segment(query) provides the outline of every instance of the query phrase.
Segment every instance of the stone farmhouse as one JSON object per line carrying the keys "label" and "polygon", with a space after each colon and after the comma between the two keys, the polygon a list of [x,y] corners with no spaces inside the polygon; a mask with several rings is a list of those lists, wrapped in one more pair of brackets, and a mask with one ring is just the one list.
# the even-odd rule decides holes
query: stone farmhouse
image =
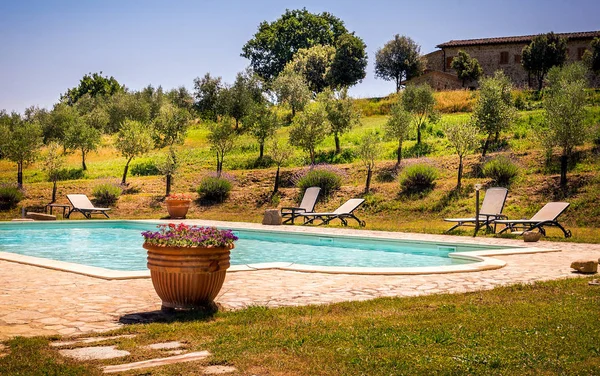
{"label": "stone farmhouse", "polygon": [[[467,52],[470,56],[477,59],[482,67],[484,75],[491,75],[498,70],[502,70],[507,76],[511,78],[515,86],[523,88],[536,87],[535,77],[530,77],[521,64],[521,54],[524,47],[529,44],[535,35],[520,36],[459,40],[453,40],[437,45],[438,50],[425,55],[427,66],[425,73],[421,76],[410,80],[413,84],[427,83],[436,90],[450,90],[462,88],[462,81],[458,79],[456,72],[451,67],[452,59],[457,56],[460,50]],[[589,32],[557,33],[559,36],[567,38],[567,50],[569,62],[581,60],[584,53],[590,46],[591,41],[595,38],[600,36],[600,31],[591,31]],[[592,75],[589,80],[592,87],[600,87],[600,75]],[[467,83],[468,85],[473,87],[475,83]]]}

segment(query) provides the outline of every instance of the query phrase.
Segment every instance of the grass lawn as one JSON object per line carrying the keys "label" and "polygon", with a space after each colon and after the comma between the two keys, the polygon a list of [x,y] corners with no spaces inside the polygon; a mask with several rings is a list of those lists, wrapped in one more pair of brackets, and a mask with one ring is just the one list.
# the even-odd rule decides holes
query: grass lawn
{"label": "grass lawn", "polygon": [[[133,352],[131,356],[117,362],[135,361],[160,356],[139,346],[162,341],[177,340],[186,342],[190,351],[208,350],[213,354],[208,363],[234,366],[243,374],[302,375],[433,375],[489,374],[494,375],[591,375],[600,373],[600,287],[587,285],[588,279],[577,278],[526,285],[516,285],[475,293],[404,298],[386,298],[360,302],[290,308],[271,309],[255,307],[233,312],[221,312],[212,317],[184,315],[174,322],[130,325],[116,332],[137,334],[136,338],[116,340],[117,347]],[[49,347],[47,338],[16,338],[7,342],[11,353],[0,359],[0,375],[28,374],[92,375],[99,373],[94,366],[118,363],[113,360],[78,363],[65,360]],[[199,371],[197,362],[153,368],[152,375],[173,374],[192,375]]]}

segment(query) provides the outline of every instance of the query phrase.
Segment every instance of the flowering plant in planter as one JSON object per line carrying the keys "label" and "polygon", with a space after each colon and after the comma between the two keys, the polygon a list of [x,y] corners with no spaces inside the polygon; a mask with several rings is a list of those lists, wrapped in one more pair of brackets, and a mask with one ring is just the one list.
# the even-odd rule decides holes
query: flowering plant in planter
{"label": "flowering plant in planter", "polygon": [[233,248],[234,242],[239,238],[230,230],[221,230],[214,227],[209,227],[189,226],[182,223],[178,224],[158,224],[159,231],[146,231],[141,233],[145,240],[145,244],[150,245],[166,247],[220,247]]}

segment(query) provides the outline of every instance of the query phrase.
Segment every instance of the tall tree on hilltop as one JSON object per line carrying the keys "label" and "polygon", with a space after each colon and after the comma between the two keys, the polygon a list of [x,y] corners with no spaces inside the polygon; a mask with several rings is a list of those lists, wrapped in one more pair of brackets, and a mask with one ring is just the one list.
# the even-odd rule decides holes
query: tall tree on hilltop
{"label": "tall tree on hilltop", "polygon": [[481,66],[476,58],[472,58],[469,54],[462,50],[461,49],[458,53],[457,57],[452,60],[451,67],[453,69],[457,72],[458,78],[461,79],[463,88],[465,85],[466,81],[475,81],[479,79],[483,74],[483,70]]}
{"label": "tall tree on hilltop", "polygon": [[335,56],[336,51],[334,47],[326,45],[317,45],[307,49],[301,49],[296,53],[291,61],[286,65],[282,74],[291,74],[292,72],[302,76],[310,89],[313,93],[317,94],[326,89],[329,85],[329,75],[332,62]]}
{"label": "tall tree on hilltop", "polygon": [[541,90],[546,75],[551,68],[555,66],[561,66],[567,61],[567,38],[561,37],[551,32],[550,33],[538,35],[533,38],[530,44],[524,47],[522,51],[522,65],[527,72],[533,75],[537,81],[537,91]]}
{"label": "tall tree on hilltop", "polygon": [[67,90],[65,94],[61,95],[61,101],[65,102],[70,105],[75,104],[78,100],[78,99],[88,93],[91,97],[102,96],[111,96],[119,92],[123,92],[126,88],[118,82],[114,77],[108,77],[102,76],[102,70],[98,73],[89,73],[83,76],[78,86]]}
{"label": "tall tree on hilltop", "polygon": [[418,76],[422,74],[425,68],[425,60],[420,54],[420,46],[414,42],[411,38],[397,34],[394,38],[386,43],[383,48],[378,49],[376,53],[375,68],[375,75],[385,80],[394,80],[396,84],[396,92],[399,92],[401,88],[401,82]]}
{"label": "tall tree on hilltop", "polygon": [[366,45],[362,39],[352,34],[343,34],[338,39],[336,43],[336,52],[332,61],[328,79],[331,87],[336,89],[353,86],[365,78],[368,61],[368,57],[366,51]]}
{"label": "tall tree on hilltop", "polygon": [[250,60],[250,66],[262,79],[269,83],[281,73],[286,65],[300,49],[307,49],[316,45],[326,45],[335,46],[338,39],[341,35],[349,33],[342,20],[329,13],[313,14],[304,9],[298,10],[288,10],[278,19],[270,23],[266,21],[261,22],[255,35],[243,46],[241,56]]}

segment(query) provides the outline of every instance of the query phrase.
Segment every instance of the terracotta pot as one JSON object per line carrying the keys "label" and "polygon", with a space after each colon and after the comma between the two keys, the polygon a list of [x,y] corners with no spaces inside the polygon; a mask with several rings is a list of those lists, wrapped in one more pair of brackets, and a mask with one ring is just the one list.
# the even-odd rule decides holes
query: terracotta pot
{"label": "terracotta pot", "polygon": [[186,217],[188,211],[191,204],[191,200],[183,199],[180,200],[176,199],[168,199],[164,202],[166,202],[167,210],[171,219],[184,218]]}
{"label": "terracotta pot", "polygon": [[143,244],[148,253],[148,261],[147,265],[151,272],[151,277],[153,285],[162,302],[162,310],[167,311],[176,309],[181,310],[206,309],[215,305],[213,301],[219,292],[223,284],[227,270],[230,265],[230,250],[234,247],[165,247]]}

